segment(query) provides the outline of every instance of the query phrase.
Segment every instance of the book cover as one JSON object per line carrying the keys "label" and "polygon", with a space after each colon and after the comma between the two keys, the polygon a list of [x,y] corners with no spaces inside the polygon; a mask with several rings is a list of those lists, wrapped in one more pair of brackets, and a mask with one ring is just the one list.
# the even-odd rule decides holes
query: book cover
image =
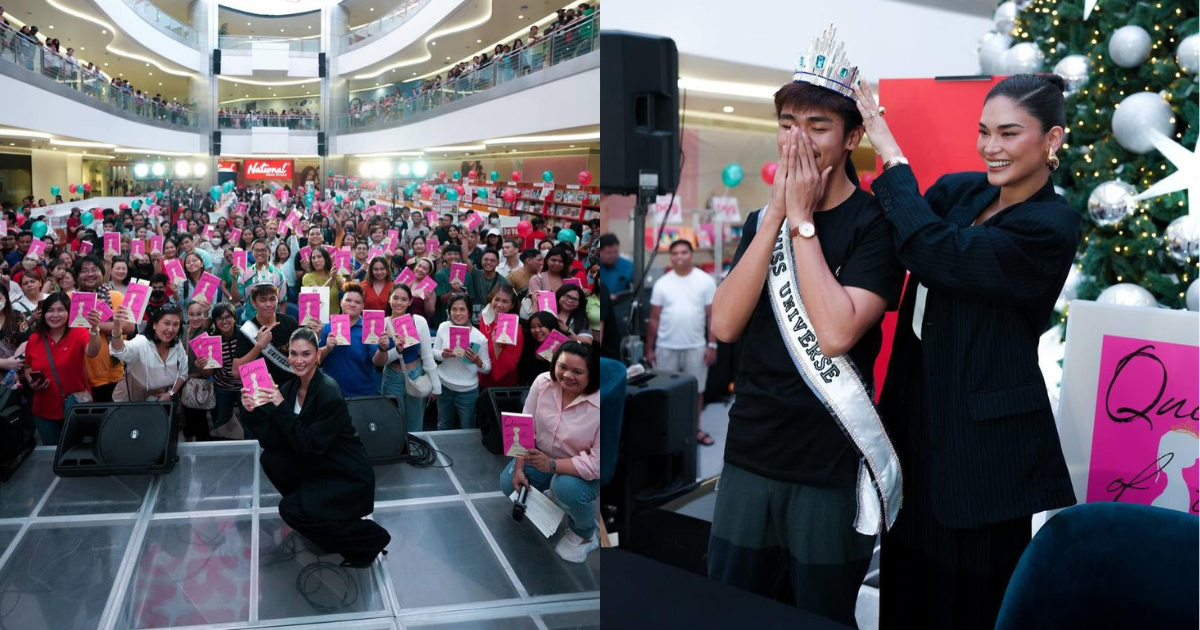
{"label": "book cover", "polygon": [[213,226],[210,224],[205,224],[202,230],[201,235],[201,240],[206,241],[210,241],[213,234]]}
{"label": "book cover", "polygon": [[79,253],[81,256],[85,256],[89,254],[92,250],[93,246],[92,242],[84,240],[80,240],[79,243]]}
{"label": "book cover", "polygon": [[563,279],[562,285],[572,285],[576,286],[582,290],[584,289],[583,283],[579,278],[573,277]]}
{"label": "book cover", "polygon": [[437,283],[431,276],[427,276],[416,284],[413,288],[414,297],[430,298],[435,295]]}
{"label": "book cover", "polygon": [[96,310],[100,311],[101,317],[101,323],[111,320],[114,314],[111,308],[102,299],[97,299],[95,305]]}
{"label": "book cover", "polygon": [[231,255],[231,267],[240,269],[244,272],[248,271],[248,255],[246,251],[242,249],[234,249]]}
{"label": "book cover", "polygon": [[420,343],[419,333],[415,324],[415,320],[411,314],[406,314],[392,319],[392,328],[397,338],[396,341],[402,348],[407,348]]}
{"label": "book cover", "polygon": [[529,414],[503,412],[501,417],[503,445],[505,455],[511,457],[523,455],[528,451],[536,449],[534,416]]}
{"label": "book cover", "polygon": [[31,242],[25,258],[39,260],[43,257],[47,246],[46,242],[41,239],[33,239]]}
{"label": "book cover", "polygon": [[427,246],[426,251],[428,256],[431,252],[440,251],[440,243],[436,235],[430,234],[427,238],[426,244]]}
{"label": "book cover", "polygon": [[368,260],[371,260],[378,256],[384,256],[385,254],[384,248],[379,246],[374,246],[369,249]]}
{"label": "book cover", "polygon": [[136,281],[128,284],[124,300],[124,306],[128,307],[132,322],[137,323],[142,321],[148,304],[150,289],[149,285]]}
{"label": "book cover", "polygon": [[570,340],[568,337],[557,330],[552,330],[547,338],[538,348],[536,352],[537,356],[548,361],[553,360],[553,355],[562,344]]}
{"label": "book cover", "polygon": [[334,267],[333,271],[334,275],[349,275],[353,273],[353,268],[352,255],[349,249],[345,248],[340,248],[334,251]]}
{"label": "book cover", "polygon": [[409,286],[411,289],[416,281],[416,277],[411,268],[405,267],[397,276],[394,281]]}
{"label": "book cover", "polygon": [[556,315],[557,313],[556,297],[554,292],[550,291],[538,291],[536,295],[536,305],[538,311],[547,311]]}
{"label": "book cover", "polygon": [[351,324],[349,315],[341,314],[335,314],[330,316],[330,337],[336,338],[342,343],[347,345],[350,344],[350,336]]}
{"label": "book cover", "polygon": [[398,229],[388,229],[387,234],[388,238],[394,241],[399,240],[400,234]]}
{"label": "book cover", "polygon": [[146,258],[146,244],[144,240],[138,239],[133,239],[130,244],[130,250],[131,258]]}
{"label": "book cover", "polygon": [[263,389],[276,387],[267,367],[265,359],[260,358],[242,365],[239,368],[239,373],[243,387],[249,389],[252,397],[260,399],[260,393]]}
{"label": "book cover", "polygon": [[451,325],[448,331],[449,349],[453,351],[456,356],[464,356],[466,349],[470,348],[470,334],[471,328],[464,326],[457,326]]}
{"label": "book cover", "polygon": [[328,324],[330,315],[330,287],[324,286],[320,287],[301,287],[301,295],[310,293],[318,296],[320,303],[320,321]]}
{"label": "book cover", "polygon": [[150,254],[162,254],[164,238],[160,235],[150,236],[148,245]]}
{"label": "book cover", "polygon": [[453,284],[456,282],[461,285],[465,285],[467,270],[467,265],[464,263],[452,263],[449,273],[449,282]]}
{"label": "book cover", "polygon": [[463,222],[463,226],[468,230],[476,230],[483,222],[483,220],[476,211],[470,211]]}
{"label": "book cover", "polygon": [[0,220],[0,234],[8,234],[8,226],[6,220]]}
{"label": "book cover", "polygon": [[173,285],[178,282],[182,281],[186,278],[183,266],[181,260],[177,258],[163,260],[162,265],[163,272],[167,275],[171,284]]}
{"label": "book cover", "polygon": [[236,207],[236,212],[240,214],[245,214],[247,207],[245,202],[239,202]]}
{"label": "book cover", "polygon": [[103,236],[103,253],[107,255],[107,254],[111,253],[115,256],[120,254],[120,234],[116,232],[106,232]]}
{"label": "book cover", "polygon": [[184,233],[188,231],[188,227],[187,220],[183,219],[177,220],[177,232]]}
{"label": "book cover", "polygon": [[426,212],[427,224],[431,227],[438,225],[439,217],[436,211],[431,210]]}
{"label": "book cover", "polygon": [[[277,218],[279,211],[278,207],[272,206],[268,209],[268,218],[272,219]],[[287,225],[286,221],[283,225]]]}
{"label": "book cover", "polygon": [[364,310],[362,314],[363,344],[374,345],[379,344],[380,340],[386,337],[385,323],[386,319],[386,315],[384,311],[380,310]]}
{"label": "book cover", "polygon": [[238,228],[232,228],[230,231],[229,242],[238,247],[241,245],[241,239],[243,230]]}
{"label": "book cover", "polygon": [[77,291],[70,296],[70,310],[68,324],[70,328],[90,328],[90,325],[86,318],[87,314],[94,310],[97,299],[97,293]]}
{"label": "book cover", "polygon": [[299,249],[299,255],[302,260],[311,260],[311,246],[306,246]]}
{"label": "book cover", "polygon": [[517,343],[518,315],[514,313],[497,314],[494,342],[498,344],[509,345],[514,345]]}
{"label": "book cover", "polygon": [[321,302],[319,293],[302,293],[299,295],[298,302],[299,320],[301,325],[306,325],[312,322],[321,322]]}
{"label": "book cover", "polygon": [[196,299],[201,299],[209,305],[214,305],[220,282],[217,277],[207,272],[203,272],[196,284],[194,295]]}
{"label": "book cover", "polygon": [[222,342],[220,337],[210,335],[204,333],[192,340],[190,344],[197,363],[202,369],[216,369],[221,367],[222,363]]}
{"label": "book cover", "polygon": [[151,204],[148,210],[148,216],[151,218],[156,218],[160,216],[160,211],[161,209],[159,205],[155,204]]}

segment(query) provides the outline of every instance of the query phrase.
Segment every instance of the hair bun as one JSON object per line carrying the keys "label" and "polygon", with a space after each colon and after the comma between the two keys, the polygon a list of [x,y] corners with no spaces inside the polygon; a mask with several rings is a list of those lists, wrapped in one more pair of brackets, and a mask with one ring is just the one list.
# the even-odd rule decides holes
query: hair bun
{"label": "hair bun", "polygon": [[1059,89],[1059,91],[1065,93],[1066,89],[1066,84],[1064,78],[1054,73],[1044,73],[1037,75],[1045,81]]}

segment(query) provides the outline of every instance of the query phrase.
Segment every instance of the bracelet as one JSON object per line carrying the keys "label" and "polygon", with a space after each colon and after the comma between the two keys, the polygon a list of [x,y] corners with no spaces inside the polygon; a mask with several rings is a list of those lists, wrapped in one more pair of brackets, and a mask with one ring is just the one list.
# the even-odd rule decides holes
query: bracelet
{"label": "bracelet", "polygon": [[882,171],[886,171],[893,167],[901,164],[908,165],[909,161],[904,156],[900,156],[888,160],[884,163]]}

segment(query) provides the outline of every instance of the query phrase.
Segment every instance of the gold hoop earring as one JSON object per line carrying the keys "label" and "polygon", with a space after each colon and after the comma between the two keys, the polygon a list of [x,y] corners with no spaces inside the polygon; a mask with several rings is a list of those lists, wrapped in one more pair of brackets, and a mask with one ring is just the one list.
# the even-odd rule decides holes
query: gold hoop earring
{"label": "gold hoop earring", "polygon": [[1049,168],[1052,172],[1056,170],[1060,165],[1060,161],[1056,154],[1054,149],[1050,149],[1046,163]]}

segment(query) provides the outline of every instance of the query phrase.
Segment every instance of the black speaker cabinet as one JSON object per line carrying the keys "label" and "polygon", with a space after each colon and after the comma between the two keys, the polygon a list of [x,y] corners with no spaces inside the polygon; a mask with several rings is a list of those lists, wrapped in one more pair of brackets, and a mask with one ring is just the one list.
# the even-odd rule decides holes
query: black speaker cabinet
{"label": "black speaker cabinet", "polygon": [[318,140],[318,157],[327,157],[327,137],[325,132],[319,131],[317,136]]}
{"label": "black speaker cabinet", "polygon": [[405,462],[408,457],[407,434],[404,410],[395,396],[367,396],[348,398],[346,401],[353,424],[366,449],[368,457],[374,465],[381,465]]}
{"label": "black speaker cabinet", "polygon": [[221,153],[221,141],[222,143],[221,131],[212,131],[212,150],[211,154],[218,157]]}
{"label": "black speaker cabinet", "polygon": [[606,193],[631,194],[638,192],[639,170],[655,171],[658,175],[658,195],[674,191],[678,184],[680,161],[678,82],[678,52],[672,39],[602,29],[601,86],[601,190]]}
{"label": "black speaker cabinet", "polygon": [[0,394],[3,403],[0,407],[0,482],[8,481],[36,447],[35,426],[29,407],[23,405],[23,390]]}
{"label": "black speaker cabinet", "polygon": [[155,474],[171,472],[178,459],[176,454],[178,433],[174,420],[174,402],[123,402],[73,405],[64,421],[63,432],[58,444],[53,469],[59,477],[105,476],[123,474]]}
{"label": "black speaker cabinet", "polygon": [[325,78],[327,74],[327,56],[325,52],[319,52],[318,63],[319,74],[319,78]]}
{"label": "black speaker cabinet", "polygon": [[220,48],[213,49],[212,71],[213,75],[221,75],[221,54],[222,52]]}

